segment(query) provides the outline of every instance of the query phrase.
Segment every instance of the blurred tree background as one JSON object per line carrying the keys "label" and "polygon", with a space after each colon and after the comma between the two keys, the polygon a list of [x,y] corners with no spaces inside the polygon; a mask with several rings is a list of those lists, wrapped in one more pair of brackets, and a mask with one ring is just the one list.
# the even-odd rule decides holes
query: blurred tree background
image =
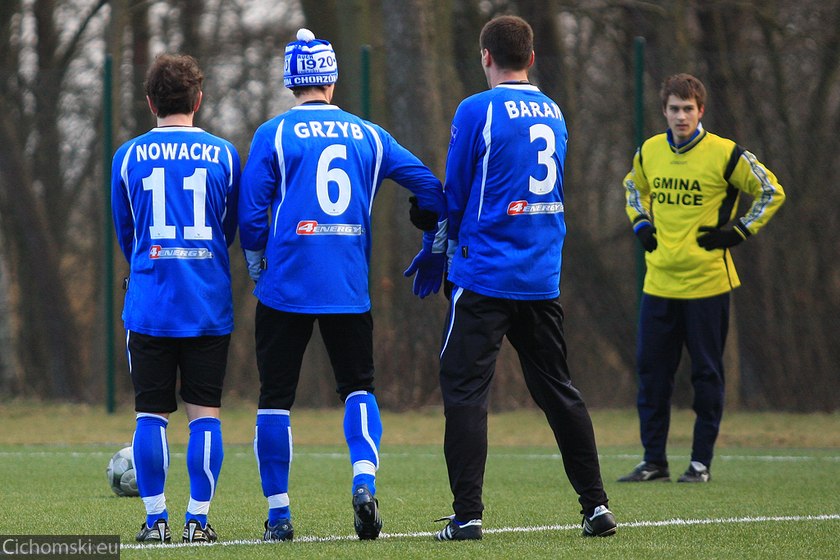
{"label": "blurred tree background", "polygon": [[[825,0],[540,0],[3,0],[0,4],[0,398],[27,397],[102,402],[106,371],[104,293],[114,294],[118,401],[130,403],[131,392],[122,344],[120,280],[129,269],[117,250],[114,285],[104,285],[107,223],[103,144],[103,68],[106,52],[114,59],[114,147],[154,125],[142,95],[142,81],[150,60],[162,50],[196,55],[208,77],[197,125],[233,141],[245,161],[252,133],[261,122],[291,107],[292,97],[282,86],[283,47],[303,25],[334,44],[341,70],[335,102],[382,125],[443,177],[451,116],[462,98],[487,88],[479,62],[478,32],[488,18],[505,12],[524,16],[535,28],[537,61],[530,77],[563,108],[571,134],[565,182],[568,230],[562,288],[572,375],[592,407],[631,406],[635,401],[634,364],[638,250],[625,215],[622,182],[634,151],[634,38],[644,37],[644,137],[665,129],[658,101],[658,85],[669,73],[690,72],[704,80],[710,93],[704,126],[749,148],[779,177],[789,200],[767,229],[734,251],[744,287],[736,291],[728,353],[729,405],[747,408],[802,411],[837,410],[840,308],[840,204],[837,199],[840,104],[840,2]],[[374,247],[371,273],[378,394],[383,407],[399,409],[438,405],[437,356],[446,303],[441,295],[419,302],[401,273],[419,247],[420,237],[407,220],[407,190],[386,184],[374,205]],[[226,394],[256,401],[258,382],[253,353],[253,296],[237,242],[232,248],[236,326],[230,356]],[[337,404],[329,363],[316,335],[307,354],[297,403],[306,407]],[[513,352],[505,345],[498,365],[492,401],[496,410],[531,405]],[[679,376],[676,403],[690,406],[687,375]],[[362,49],[369,53],[370,81],[363,82]]]}

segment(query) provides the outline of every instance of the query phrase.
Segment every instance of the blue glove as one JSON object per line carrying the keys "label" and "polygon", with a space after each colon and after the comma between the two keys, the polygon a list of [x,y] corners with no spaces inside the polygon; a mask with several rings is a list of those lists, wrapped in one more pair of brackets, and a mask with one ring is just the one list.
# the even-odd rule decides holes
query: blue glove
{"label": "blue glove", "polygon": [[439,291],[442,282],[444,269],[446,264],[446,254],[442,252],[433,252],[435,236],[435,231],[426,231],[423,236],[423,247],[414,258],[409,266],[404,272],[404,277],[410,277],[416,274],[413,284],[413,293],[422,299],[431,294]]}

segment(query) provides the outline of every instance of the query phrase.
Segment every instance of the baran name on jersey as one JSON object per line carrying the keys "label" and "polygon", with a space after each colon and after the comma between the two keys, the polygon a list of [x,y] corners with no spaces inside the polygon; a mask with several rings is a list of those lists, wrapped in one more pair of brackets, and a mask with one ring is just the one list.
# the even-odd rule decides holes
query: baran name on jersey
{"label": "baran name on jersey", "polygon": [[169,247],[165,248],[159,245],[154,245],[150,247],[149,254],[149,259],[210,259],[214,258],[212,251],[206,248],[187,248]]}
{"label": "baran name on jersey", "polygon": [[525,117],[533,117],[554,118],[562,120],[562,113],[556,103],[543,102],[542,104],[533,101],[529,102],[523,101],[508,100],[504,104],[510,119]]}
{"label": "baran name on jersey", "polygon": [[564,212],[564,204],[560,202],[530,203],[524,200],[510,202],[507,211],[507,215],[552,214]]}
{"label": "baran name on jersey", "polygon": [[352,138],[360,141],[364,136],[360,125],[354,123],[334,121],[311,121],[309,122],[299,122],[295,124],[293,128],[295,133],[298,137],[303,139],[312,137],[331,138]]}
{"label": "baran name on jersey", "polygon": [[300,221],[297,226],[296,231],[297,235],[361,235],[365,232],[361,224],[326,224],[322,225],[314,220],[307,220],[305,221]]}
{"label": "baran name on jersey", "polygon": [[139,162],[162,159],[167,160],[186,160],[205,161],[213,163],[219,163],[220,146],[210,145],[202,143],[186,143],[180,142],[162,143],[152,142],[147,144],[137,144],[135,148],[137,160]]}

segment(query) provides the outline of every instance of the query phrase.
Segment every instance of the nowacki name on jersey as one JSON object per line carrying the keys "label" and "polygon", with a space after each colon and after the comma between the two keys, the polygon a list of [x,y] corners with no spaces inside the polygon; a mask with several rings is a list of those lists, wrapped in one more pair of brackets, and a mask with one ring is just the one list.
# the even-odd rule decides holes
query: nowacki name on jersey
{"label": "nowacki name on jersey", "polygon": [[205,161],[213,163],[219,163],[220,146],[201,143],[171,142],[164,143],[153,142],[146,144],[137,144],[135,147],[137,162],[141,162],[149,160],[184,160]]}

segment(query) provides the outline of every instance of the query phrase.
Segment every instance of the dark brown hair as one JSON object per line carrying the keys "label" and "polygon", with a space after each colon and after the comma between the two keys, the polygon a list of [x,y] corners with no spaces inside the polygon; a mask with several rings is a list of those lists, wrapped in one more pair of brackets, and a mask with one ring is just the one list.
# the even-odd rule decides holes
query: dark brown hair
{"label": "dark brown hair", "polygon": [[317,85],[313,86],[302,86],[294,87],[290,88],[291,91],[294,97],[297,98],[307,93],[318,90],[323,91],[327,90],[328,85]]}
{"label": "dark brown hair", "polygon": [[660,93],[663,110],[666,107],[668,98],[672,95],[684,100],[693,100],[696,102],[698,109],[704,108],[706,100],[706,90],[702,82],[697,78],[692,75],[684,73],[674,75],[670,76],[663,81]]}
{"label": "dark brown hair", "polygon": [[148,71],[144,85],[145,92],[157,110],[157,117],[165,117],[176,114],[189,114],[193,112],[197,103],[204,77],[196,59],[189,55],[171,54],[162,54],[157,56]]}
{"label": "dark brown hair", "polygon": [[515,16],[499,16],[488,22],[481,31],[479,40],[481,49],[487,49],[498,67],[507,70],[522,70],[528,68],[533,50],[534,39],[532,27],[522,18]]}

